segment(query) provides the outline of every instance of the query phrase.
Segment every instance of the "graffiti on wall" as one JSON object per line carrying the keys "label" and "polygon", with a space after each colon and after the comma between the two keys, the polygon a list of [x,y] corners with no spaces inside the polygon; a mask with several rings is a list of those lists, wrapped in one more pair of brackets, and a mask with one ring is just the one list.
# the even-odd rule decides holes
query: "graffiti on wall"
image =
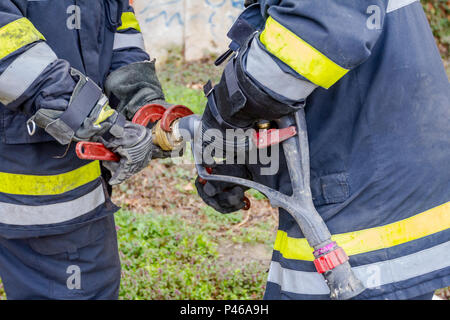
{"label": "graffiti on wall", "polygon": [[225,46],[228,41],[226,35],[229,28],[244,8],[244,0],[134,0],[134,7],[145,37],[147,42],[151,43],[153,48],[156,46],[164,46],[165,43],[177,43],[193,50],[195,58],[202,52],[211,49],[213,51]]}
{"label": "graffiti on wall", "polygon": [[[230,26],[236,20],[238,13],[244,9],[244,1],[234,0],[204,0],[207,5],[213,10],[209,15],[207,21],[207,25],[211,34],[215,37],[220,37],[224,35],[222,28],[219,27],[219,35],[217,31],[218,26],[224,26],[222,25]],[[228,2],[231,8],[238,9],[233,11],[223,12],[223,9]],[[223,21],[227,19],[229,21]]]}
{"label": "graffiti on wall", "polygon": [[160,26],[170,27],[172,23],[182,25],[184,25],[184,7],[181,3],[185,0],[162,0],[158,1],[147,1],[148,3],[143,9],[136,12],[137,16],[146,17],[140,22],[146,24],[156,23]]}
{"label": "graffiti on wall", "polygon": [[[145,23],[151,23],[156,21],[168,27],[173,23],[181,25],[184,25],[184,18],[186,15],[184,11],[185,7],[182,2],[185,0],[161,0],[159,1],[148,1],[148,4],[143,9],[138,12],[139,15],[149,14],[144,20]],[[244,0],[196,0],[199,1],[203,1],[206,6],[212,10],[206,22],[212,26],[215,24],[215,16],[220,14],[221,9],[225,7],[228,3],[233,8],[237,9],[240,11],[244,9]],[[188,13],[188,19],[197,19],[200,15],[194,11],[190,17]],[[236,19],[236,15],[231,14],[227,14],[227,16],[232,22]]]}

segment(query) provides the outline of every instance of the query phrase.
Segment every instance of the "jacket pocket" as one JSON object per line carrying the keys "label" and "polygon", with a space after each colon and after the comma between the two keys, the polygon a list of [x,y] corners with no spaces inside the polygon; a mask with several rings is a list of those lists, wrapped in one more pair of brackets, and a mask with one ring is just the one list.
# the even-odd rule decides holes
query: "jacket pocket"
{"label": "jacket pocket", "polygon": [[57,235],[46,236],[28,239],[28,243],[32,249],[42,255],[51,256],[64,254],[69,256],[69,261],[71,255],[75,255],[79,249],[89,246],[90,244],[100,240],[105,236],[105,218],[88,224],[68,233]]}
{"label": "jacket pocket", "polygon": [[1,111],[1,139],[3,143],[8,144],[25,144],[47,142],[51,141],[55,141],[53,137],[46,133],[42,128],[36,127],[36,132],[31,137],[28,132],[26,123],[30,117],[24,114],[11,111],[3,107]]}
{"label": "jacket pocket", "polygon": [[317,206],[340,203],[344,201],[348,198],[350,194],[348,181],[346,172],[341,172],[322,176],[315,178],[311,179],[311,189],[313,197],[314,205]]}

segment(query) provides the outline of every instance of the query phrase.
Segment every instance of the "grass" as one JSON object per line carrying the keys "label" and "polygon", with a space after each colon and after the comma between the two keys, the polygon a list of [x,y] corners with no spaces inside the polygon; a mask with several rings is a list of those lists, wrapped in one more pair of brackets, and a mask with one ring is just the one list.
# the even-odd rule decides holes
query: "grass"
{"label": "grass", "polygon": [[158,76],[164,89],[166,100],[175,104],[183,104],[187,106],[194,112],[198,114],[202,114],[207,102],[202,89],[209,79],[214,83],[218,82],[223,67],[215,67],[213,64],[215,57],[211,56],[196,62],[190,63],[185,62],[180,58],[183,56],[180,49],[174,48],[169,51],[169,55],[162,66],[158,67]]}
{"label": "grass", "polygon": [[116,215],[119,227],[118,234],[122,264],[122,284],[120,292],[120,299],[155,299],[159,300],[176,299],[258,299],[263,291],[266,274],[256,263],[250,263],[239,266],[235,265],[228,261],[220,261],[218,247],[215,236],[202,226],[199,219],[190,223],[173,215],[163,216],[155,212],[140,215],[125,210]]}
{"label": "grass", "polygon": [[180,104],[180,100],[185,105],[189,107],[193,112],[199,114],[203,113],[203,111],[206,105],[206,99],[201,91],[200,91],[182,86],[168,83],[163,86],[164,87],[166,98],[169,102]]}

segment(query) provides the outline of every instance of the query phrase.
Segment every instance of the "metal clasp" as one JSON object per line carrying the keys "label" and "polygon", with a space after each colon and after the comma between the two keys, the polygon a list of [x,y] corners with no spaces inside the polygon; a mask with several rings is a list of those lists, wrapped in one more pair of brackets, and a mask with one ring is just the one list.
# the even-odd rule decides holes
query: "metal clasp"
{"label": "metal clasp", "polygon": [[35,134],[36,130],[36,124],[32,118],[31,118],[26,122],[27,130],[29,135],[32,136]]}

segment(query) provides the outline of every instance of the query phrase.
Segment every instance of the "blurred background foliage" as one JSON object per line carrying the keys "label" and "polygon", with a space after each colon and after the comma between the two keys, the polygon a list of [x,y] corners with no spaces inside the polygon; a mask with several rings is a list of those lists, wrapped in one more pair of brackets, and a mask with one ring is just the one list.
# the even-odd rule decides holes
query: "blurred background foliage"
{"label": "blurred background foliage", "polygon": [[423,0],[421,1],[428,19],[430,23],[431,28],[435,37],[439,48],[443,57],[448,59],[450,55],[449,49],[450,50],[450,0]]}

